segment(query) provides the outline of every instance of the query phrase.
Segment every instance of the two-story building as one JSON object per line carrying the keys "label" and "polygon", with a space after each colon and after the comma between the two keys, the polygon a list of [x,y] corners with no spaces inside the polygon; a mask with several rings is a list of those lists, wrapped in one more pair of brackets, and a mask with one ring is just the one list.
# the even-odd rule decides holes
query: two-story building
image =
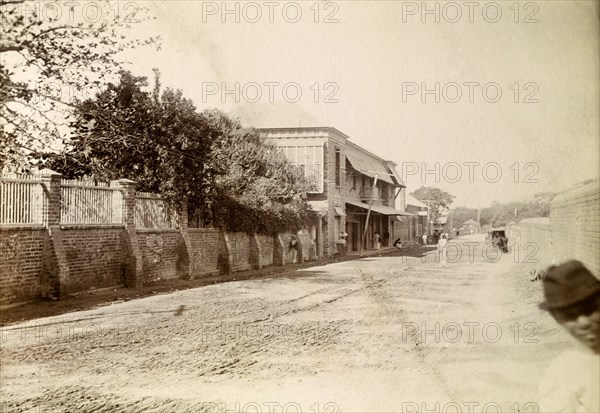
{"label": "two-story building", "polygon": [[420,242],[423,234],[429,235],[429,209],[427,205],[415,198],[409,194],[406,194],[403,205],[405,205],[405,211],[412,214],[412,216],[406,217],[401,217],[396,223],[395,221],[396,231],[403,242]]}
{"label": "two-story building", "polygon": [[410,215],[402,207],[394,208],[396,198],[403,199],[405,186],[395,169],[396,163],[384,159],[352,143],[347,135],[332,127],[295,127],[290,128],[258,128],[261,135],[281,148],[291,163],[303,169],[306,179],[313,184],[307,195],[308,202],[320,216],[318,223],[308,230],[317,247],[317,253],[320,257],[333,255],[337,250],[336,244],[344,230],[347,234],[347,251],[351,252],[374,247],[377,233],[382,246],[391,246],[396,236],[393,224],[397,216]]}

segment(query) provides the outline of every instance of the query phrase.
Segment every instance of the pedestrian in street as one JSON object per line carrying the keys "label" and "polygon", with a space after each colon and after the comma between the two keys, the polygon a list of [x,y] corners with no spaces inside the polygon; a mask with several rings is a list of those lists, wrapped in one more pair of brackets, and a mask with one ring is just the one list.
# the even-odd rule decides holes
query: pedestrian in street
{"label": "pedestrian in street", "polygon": [[600,412],[600,398],[598,393],[600,389],[600,282],[580,261],[572,260],[558,266],[550,267],[542,278],[545,300],[539,307],[549,312],[556,322],[564,328],[575,340],[575,346],[562,354],[551,363],[539,387],[540,411],[557,412]]}
{"label": "pedestrian in street", "polygon": [[423,245],[427,245],[427,242],[428,238],[426,234],[423,234],[421,238],[422,238]]}
{"label": "pedestrian in street", "polygon": [[441,262],[442,267],[445,267],[447,262],[447,242],[448,242],[446,234],[442,234],[442,235],[438,242],[437,249],[438,247],[438,252],[440,256]]}
{"label": "pedestrian in street", "polygon": [[338,251],[341,257],[345,256],[347,251],[347,241],[346,239],[348,235],[345,231],[342,231],[339,238],[337,242],[338,247]]}
{"label": "pedestrian in street", "polygon": [[440,235],[438,231],[436,229],[433,233],[432,238],[433,236],[433,242],[434,244],[438,244],[440,237]]}
{"label": "pedestrian in street", "polygon": [[375,233],[374,236],[374,245],[375,249],[379,250],[381,247],[380,237],[379,233]]}
{"label": "pedestrian in street", "polygon": [[292,235],[290,239],[290,242],[288,247],[288,251],[292,253],[292,263],[296,263],[297,261],[297,257],[300,245],[298,240],[296,236]]}
{"label": "pedestrian in street", "polygon": [[398,240],[397,238],[393,244],[393,246],[399,249],[402,249],[402,241],[399,237]]}

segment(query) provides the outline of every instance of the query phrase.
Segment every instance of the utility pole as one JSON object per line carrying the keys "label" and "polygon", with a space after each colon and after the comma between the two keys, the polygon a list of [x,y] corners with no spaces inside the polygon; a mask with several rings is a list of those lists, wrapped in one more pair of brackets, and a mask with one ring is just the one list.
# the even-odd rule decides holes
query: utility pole
{"label": "utility pole", "polygon": [[[365,245],[369,221],[371,210],[372,205],[374,201],[374,190],[376,189],[376,185],[378,180],[378,176],[381,174],[379,171],[363,170],[358,172],[366,173],[370,173],[375,175],[373,185],[371,192],[371,196],[368,210],[361,244],[360,249],[360,256],[362,256],[364,248],[364,243]],[[389,172],[387,175],[394,177],[395,175]],[[400,191],[394,196],[394,200],[396,198]]]}
{"label": "utility pole", "polygon": [[432,215],[431,211],[431,207],[430,205],[433,200],[424,200],[420,201],[423,202],[427,203],[427,228],[425,232],[429,236],[431,232],[431,228],[432,224],[435,225],[435,222],[432,223],[431,215]]}
{"label": "utility pole", "polygon": [[375,172],[375,175],[372,189],[371,190],[371,197],[367,214],[363,236],[361,244],[360,253],[359,255],[362,256],[366,239],[367,232],[371,209],[374,199],[374,193],[376,186],[378,178],[378,172]]}

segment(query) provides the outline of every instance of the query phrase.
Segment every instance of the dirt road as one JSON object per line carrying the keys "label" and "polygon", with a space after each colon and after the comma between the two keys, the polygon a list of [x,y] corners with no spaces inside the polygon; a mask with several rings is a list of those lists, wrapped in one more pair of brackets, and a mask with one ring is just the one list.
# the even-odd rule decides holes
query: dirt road
{"label": "dirt road", "polygon": [[[303,270],[304,277],[247,280],[216,285],[110,305],[96,309],[40,319],[2,328],[1,411],[70,412],[322,412],[537,411],[536,387],[549,360],[569,344],[569,340],[536,305],[541,299],[540,285],[529,281],[521,258],[506,254],[496,262],[484,259],[481,248],[482,238],[474,236],[457,239],[463,255],[457,259],[456,250],[450,250],[450,262],[443,268],[432,251],[422,258],[399,256],[366,258]],[[465,242],[479,243],[470,254]]]}

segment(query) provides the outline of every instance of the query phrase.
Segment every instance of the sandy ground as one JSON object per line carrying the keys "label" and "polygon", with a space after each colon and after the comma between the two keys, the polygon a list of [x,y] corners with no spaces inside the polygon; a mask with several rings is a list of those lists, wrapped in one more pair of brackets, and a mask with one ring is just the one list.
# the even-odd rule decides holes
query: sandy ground
{"label": "sandy ground", "polygon": [[[542,297],[539,282],[529,282],[526,266],[510,254],[493,263],[485,261],[479,247],[471,255],[465,246],[462,257],[442,267],[432,252],[423,258],[395,256],[367,258],[300,270],[305,275],[230,282],[103,306],[99,308],[9,325],[1,328],[0,412],[370,412],[479,411],[537,412],[537,386],[550,359],[572,343],[548,315],[536,308]],[[457,242],[484,241],[480,236],[460,237]]]}

